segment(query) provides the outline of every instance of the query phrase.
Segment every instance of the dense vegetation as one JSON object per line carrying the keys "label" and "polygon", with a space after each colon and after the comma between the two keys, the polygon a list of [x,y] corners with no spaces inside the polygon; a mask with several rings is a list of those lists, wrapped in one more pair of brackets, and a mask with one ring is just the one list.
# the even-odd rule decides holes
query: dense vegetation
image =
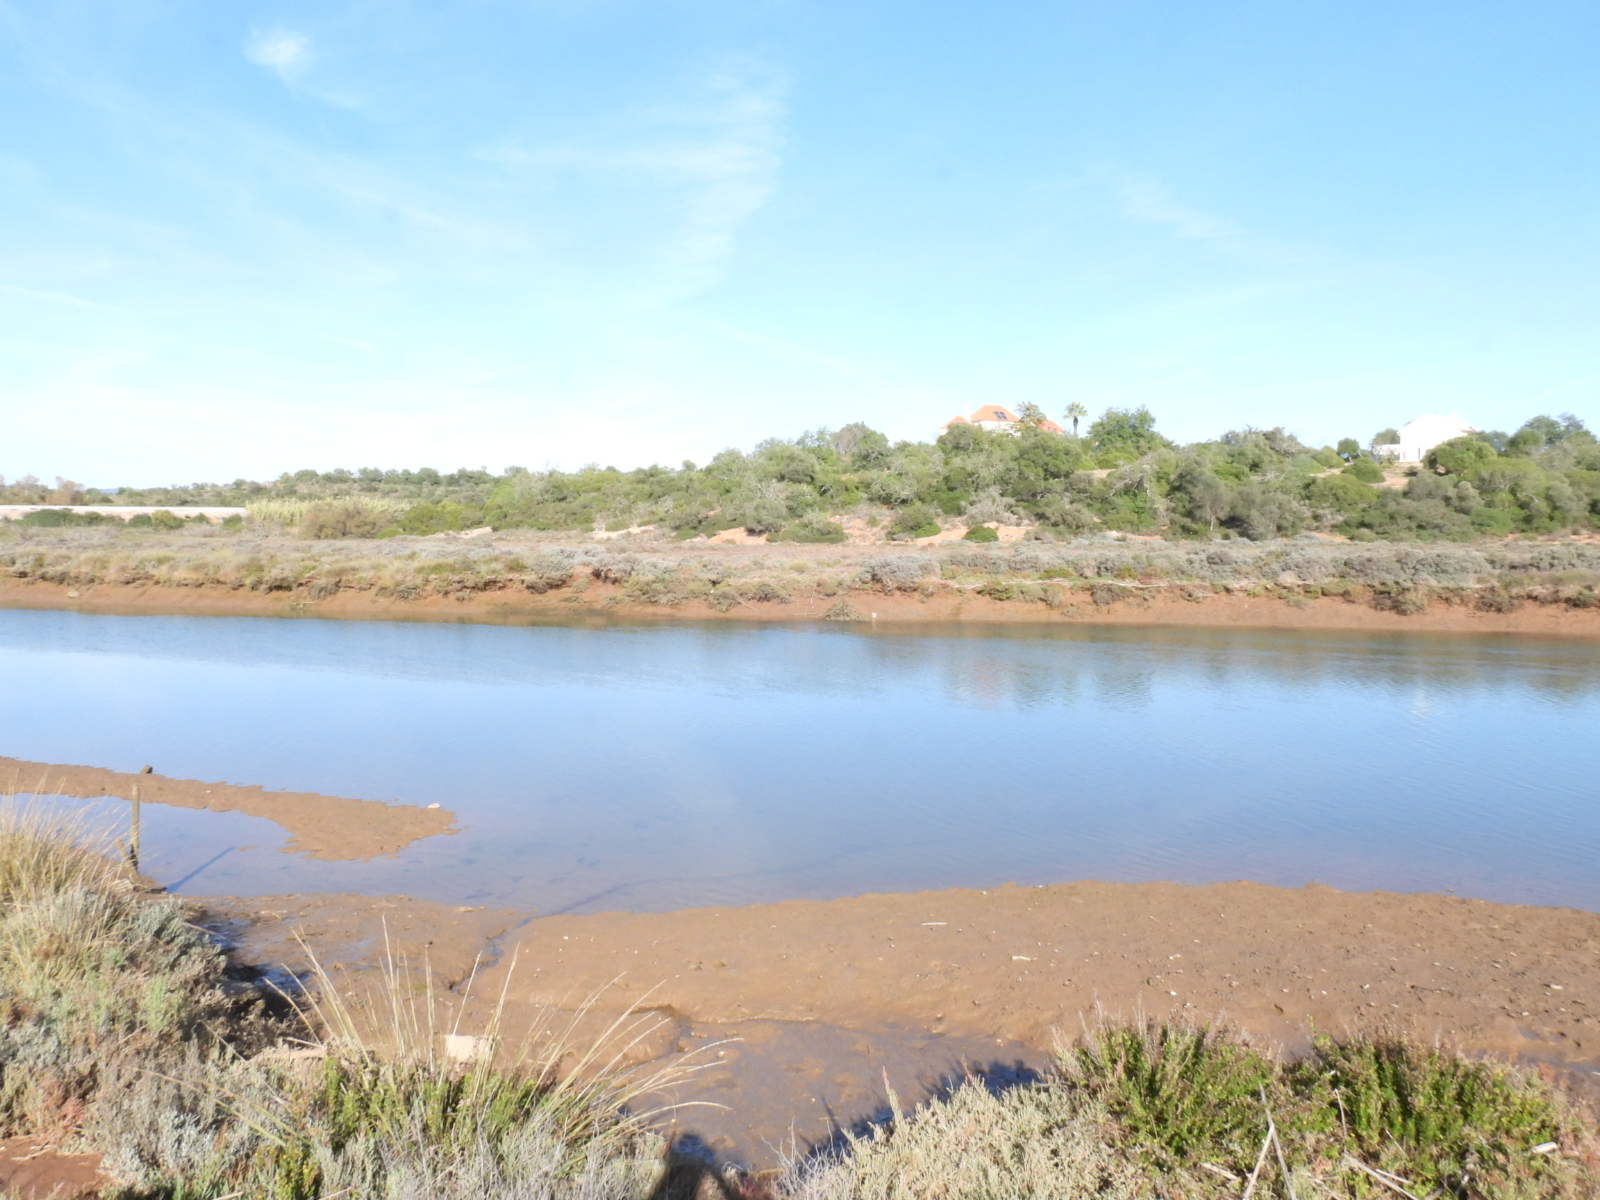
{"label": "dense vegetation", "polygon": [[560,470],[454,471],[300,471],[271,481],[119,491],[113,498],[61,480],[51,489],[30,480],[0,488],[0,501],[56,504],[239,505],[317,538],[423,534],[484,526],[552,531],[655,527],[682,539],[736,527],[777,540],[818,543],[843,541],[842,517],[857,516],[896,539],[918,538],[948,525],[1022,524],[1041,537],[1069,538],[1100,530],[1157,533],[1173,539],[1227,537],[1266,540],[1308,531],[1337,532],[1359,540],[1461,540],[1518,533],[1543,534],[1600,527],[1600,444],[1576,417],[1535,417],[1514,433],[1486,432],[1444,444],[1408,475],[1385,469],[1384,449],[1395,433],[1382,431],[1364,448],[1353,438],[1316,449],[1281,429],[1232,431],[1213,441],[1177,446],[1161,435],[1147,409],[1108,409],[1080,438],[1027,425],[1013,433],[956,424],[933,443],[895,442],[861,424],[762,442],[750,453],[727,449],[702,466]]}
{"label": "dense vegetation", "polygon": [[999,1091],[971,1079],[927,1105],[889,1120],[759,1180],[675,1152],[628,1110],[631,1099],[657,1093],[669,1077],[558,1069],[569,1049],[597,1064],[612,1054],[553,1042],[506,1063],[452,1063],[434,1043],[431,1001],[392,961],[370,1009],[346,1007],[330,977],[315,969],[305,1011],[270,1012],[264,989],[170,898],[148,895],[116,857],[83,848],[84,830],[8,807],[0,811],[0,1084],[0,1125],[58,1147],[102,1153],[106,1196],[137,1200],[258,1196],[286,1200],[689,1200],[715,1194],[762,1200],[933,1200],[947,1196],[1185,1198],[1408,1195],[1575,1198],[1596,1194],[1594,1124],[1539,1075],[1385,1035],[1319,1039],[1305,1058],[1283,1061],[1226,1034],[1184,1025],[1105,1026],[1062,1051],[1047,1077]]}

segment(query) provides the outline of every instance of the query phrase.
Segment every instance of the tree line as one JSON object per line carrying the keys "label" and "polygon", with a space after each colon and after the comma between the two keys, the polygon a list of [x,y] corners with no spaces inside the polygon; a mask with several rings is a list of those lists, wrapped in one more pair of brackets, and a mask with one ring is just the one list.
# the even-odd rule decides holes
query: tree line
{"label": "tree line", "polygon": [[[59,479],[53,490],[31,479],[0,485],[0,500],[11,503],[123,503],[173,506],[298,501],[320,505],[320,536],[427,533],[486,525],[554,531],[654,526],[684,539],[737,526],[778,541],[843,541],[842,517],[856,514],[897,540],[923,536],[953,522],[1026,524],[1043,536],[1070,538],[1108,529],[1186,539],[1235,536],[1260,540],[1311,531],[1337,532],[1360,540],[1455,540],[1600,527],[1600,443],[1576,416],[1537,416],[1513,432],[1483,432],[1440,445],[1422,465],[1402,474],[1384,459],[1396,431],[1312,448],[1281,428],[1232,430],[1213,440],[1178,445],[1161,434],[1147,408],[1109,408],[1079,434],[1046,431],[1040,410],[1025,406],[1019,428],[993,431],[956,423],[933,442],[893,441],[862,423],[763,441],[750,451],[725,450],[703,465],[557,470],[303,470],[271,480],[120,490],[113,497]],[[1076,404],[1065,415],[1075,429],[1086,413]]]}

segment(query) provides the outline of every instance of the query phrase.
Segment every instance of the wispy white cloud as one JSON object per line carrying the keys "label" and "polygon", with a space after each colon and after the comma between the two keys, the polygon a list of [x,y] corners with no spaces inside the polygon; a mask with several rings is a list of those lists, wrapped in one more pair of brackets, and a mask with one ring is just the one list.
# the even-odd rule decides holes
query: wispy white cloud
{"label": "wispy white cloud", "polygon": [[1158,226],[1185,240],[1203,243],[1243,258],[1279,266],[1308,264],[1327,257],[1291,240],[1253,230],[1230,218],[1186,202],[1162,179],[1152,174],[1132,172],[1108,172],[1106,177],[1121,216],[1143,223]]}
{"label": "wispy white cloud", "polygon": [[269,31],[252,30],[243,51],[250,61],[273,70],[288,84],[310,63],[311,39],[304,34],[282,28]]}
{"label": "wispy white cloud", "polygon": [[1185,239],[1208,241],[1238,241],[1242,231],[1231,221],[1186,204],[1176,198],[1168,187],[1157,178],[1147,175],[1135,175],[1122,178],[1118,189],[1122,213],[1137,220],[1166,226]]}
{"label": "wispy white cloud", "polygon": [[625,132],[531,147],[514,137],[479,149],[475,156],[513,172],[572,173],[581,176],[620,176],[643,185],[668,227],[648,255],[652,275],[635,290],[644,302],[668,301],[705,289],[723,277],[736,252],[739,234],[776,193],[783,163],[783,125],[787,112],[787,78],[753,61],[739,61],[701,74],[689,82],[688,97],[629,114],[620,121]]}
{"label": "wispy white cloud", "polygon": [[32,289],[11,285],[0,284],[0,292],[46,301],[52,303],[91,310],[120,313],[127,310],[63,293]]}
{"label": "wispy white cloud", "polygon": [[353,110],[366,109],[368,100],[343,86],[332,85],[322,76],[326,75],[326,55],[318,52],[310,35],[281,27],[266,31],[253,28],[243,47],[245,56],[252,62],[272,71],[284,85],[297,95],[304,95],[331,106]]}

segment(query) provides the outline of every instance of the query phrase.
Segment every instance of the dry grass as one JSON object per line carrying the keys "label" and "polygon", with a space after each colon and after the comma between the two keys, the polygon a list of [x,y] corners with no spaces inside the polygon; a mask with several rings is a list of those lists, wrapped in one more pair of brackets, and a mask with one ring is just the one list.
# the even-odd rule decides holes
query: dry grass
{"label": "dry grass", "polygon": [[[444,1028],[431,986],[417,987],[410,965],[387,954],[380,988],[361,993],[343,992],[314,959],[301,1014],[306,1040],[247,1062],[193,1062],[187,1072],[139,1089],[139,1108],[100,1130],[114,1145],[111,1162],[131,1196],[236,1193],[308,1200],[331,1195],[469,1200],[477,1197],[618,1200],[655,1194],[666,1169],[666,1143],[650,1129],[660,1111],[637,1106],[640,1099],[670,1087],[698,1069],[692,1065],[633,1072],[621,1068],[632,1047],[654,1027],[658,1017],[629,1011],[594,1036],[576,1037],[590,1006],[568,1015],[553,1037],[526,1036],[508,1048],[501,1002],[472,1037]],[[538,1014],[529,1030],[553,1024],[553,1014]],[[447,1053],[452,1041],[470,1048],[465,1057]],[[185,1136],[166,1136],[175,1122]]]}
{"label": "dry grass", "polygon": [[132,889],[133,877],[120,860],[113,837],[106,828],[80,816],[71,815],[35,802],[21,802],[9,797],[0,797],[0,904],[10,908],[77,889],[124,895]]}
{"label": "dry grass", "polygon": [[109,1195],[138,1198],[243,1195],[309,1200],[327,1196],[616,1200],[650,1194],[665,1172],[665,1143],[649,1130],[656,1113],[639,1100],[661,1093],[696,1068],[630,1072],[622,1066],[658,1017],[630,1012],[588,1037],[588,1005],[559,1025],[545,1013],[519,1042],[505,1036],[501,1004],[467,1043],[488,1053],[452,1056],[434,992],[416,984],[408,963],[389,958],[381,986],[367,994],[344,994],[314,960],[305,991],[279,1000],[279,1016],[255,973],[232,963],[175,899],[142,894],[107,830],[85,821],[7,802],[0,809],[0,1132],[50,1138],[69,1148],[100,1152],[115,1183]]}
{"label": "dry grass", "polygon": [[821,612],[841,595],[860,591],[919,592],[929,596],[973,593],[1021,605],[1059,607],[1071,591],[1108,603],[1159,593],[1199,601],[1216,592],[1241,592],[1299,603],[1327,595],[1404,613],[1441,603],[1508,611],[1524,603],[1599,608],[1600,545],[1566,542],[1506,542],[1476,546],[1331,543],[1312,538],[1278,542],[1172,543],[1097,539],[1072,542],[1030,541],[1011,546],[838,546],[822,561],[789,553],[782,546],[710,547],[695,543],[643,543],[633,549],[522,530],[468,543],[449,537],[309,541],[251,526],[239,531],[208,526],[164,534],[121,529],[35,530],[0,528],[0,574],[79,588],[99,585],[265,592],[313,605],[342,592],[406,601],[432,597],[571,594],[595,582],[618,589],[607,602],[671,608],[698,602],[723,611],[740,606],[761,608],[793,602]]}

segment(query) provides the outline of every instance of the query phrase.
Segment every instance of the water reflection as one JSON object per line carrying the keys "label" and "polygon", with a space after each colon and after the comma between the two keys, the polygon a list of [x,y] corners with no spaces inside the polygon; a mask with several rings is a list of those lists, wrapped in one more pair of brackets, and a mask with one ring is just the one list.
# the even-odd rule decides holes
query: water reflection
{"label": "water reflection", "polygon": [[1202,880],[1245,877],[1275,883],[1446,890],[1494,898],[1597,908],[1600,646],[1534,639],[1055,626],[1037,629],[683,626],[489,626],[0,612],[0,754],[133,770],[150,761],[166,774],[453,807],[471,828],[372,864],[310,863],[262,836],[205,868],[188,886],[214,893],[349,888],[545,909],[639,908],[1073,878]]}

